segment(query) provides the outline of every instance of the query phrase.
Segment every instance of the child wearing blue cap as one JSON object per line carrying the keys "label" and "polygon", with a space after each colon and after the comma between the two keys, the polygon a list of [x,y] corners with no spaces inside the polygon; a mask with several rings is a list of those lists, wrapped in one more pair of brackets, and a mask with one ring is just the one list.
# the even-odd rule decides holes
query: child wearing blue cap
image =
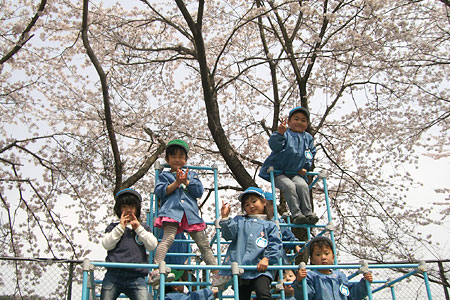
{"label": "child wearing blue cap", "polygon": [[[139,222],[142,197],[137,191],[128,188],[120,191],[115,195],[115,201],[114,211],[121,221],[112,223],[106,228],[106,233],[102,240],[102,245],[107,251],[106,262],[135,263],[148,263],[148,259],[146,251],[150,251],[155,249],[157,245],[157,239],[151,232],[150,227],[145,223]],[[148,291],[145,279],[148,273],[148,269],[140,268],[108,268],[103,280],[100,299],[103,300],[116,300],[122,292],[131,299],[142,300],[148,300]]]}
{"label": "child wearing blue cap", "polygon": [[[226,240],[232,242],[229,246],[223,263],[224,265],[236,262],[240,265],[256,265],[256,270],[247,270],[239,277],[239,296],[240,300],[250,299],[252,291],[255,291],[257,299],[273,299],[270,292],[271,284],[273,277],[273,272],[266,269],[271,264],[277,264],[280,256],[282,246],[279,229],[274,222],[270,221],[273,216],[273,211],[269,210],[262,190],[255,187],[250,187],[238,196],[242,209],[246,215],[229,218],[230,210],[230,205],[226,203],[222,203],[220,224],[222,231],[222,237]],[[222,270],[213,277],[213,286],[217,286],[220,290],[227,282],[231,273],[229,270]]]}
{"label": "child wearing blue cap", "polygon": [[[155,188],[155,194],[160,202],[160,209],[154,223],[155,227],[162,227],[164,232],[162,239],[157,248],[155,253],[154,262],[158,264],[165,259],[167,253],[174,241],[175,235],[184,231],[188,233],[196,243],[206,264],[211,265],[215,265],[216,261],[212,252],[209,242],[205,233],[206,224],[199,214],[199,208],[196,199],[201,197],[204,191],[203,185],[199,178],[197,173],[188,169],[183,170],[188,158],[189,146],[184,140],[176,139],[169,142],[166,147],[166,153],[165,157],[166,161],[170,167],[170,171],[162,171],[159,175]],[[160,277],[159,270],[154,270],[150,275],[149,282],[154,286],[158,285],[160,281]],[[174,277],[165,279],[170,282]]]}
{"label": "child wearing blue cap", "polygon": [[309,188],[306,179],[306,172],[312,169],[312,162],[316,152],[312,136],[306,130],[310,124],[309,115],[309,111],[303,107],[296,107],[290,111],[288,118],[283,120],[278,127],[278,131],[274,132],[269,139],[269,145],[272,152],[265,161],[260,171],[259,176],[270,182],[270,175],[267,168],[272,167],[277,171],[282,173],[275,173],[275,186],[281,190],[284,194],[291,213],[292,219],[294,224],[314,224],[318,221],[318,217],[313,213],[309,193]]}

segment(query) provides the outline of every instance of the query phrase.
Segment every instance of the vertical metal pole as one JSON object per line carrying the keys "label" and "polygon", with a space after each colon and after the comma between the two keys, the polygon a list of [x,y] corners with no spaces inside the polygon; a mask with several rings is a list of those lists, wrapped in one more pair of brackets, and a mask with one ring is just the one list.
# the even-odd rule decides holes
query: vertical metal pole
{"label": "vertical metal pole", "polygon": [[165,298],[165,288],[166,270],[166,265],[165,261],[161,261],[159,264],[160,283],[159,294],[159,298],[160,300],[164,300]]}
{"label": "vertical metal pole", "polygon": [[234,299],[236,300],[239,300],[239,286],[238,279],[239,271],[239,267],[237,262],[232,262],[231,267],[232,274],[233,278],[232,277],[233,281]]}
{"label": "vertical metal pole", "polygon": [[445,274],[443,266],[442,261],[438,261],[438,263],[439,271],[442,283],[443,288],[444,290],[445,298],[446,300],[450,300],[450,299],[447,286],[448,286],[448,283],[445,277]]}
{"label": "vertical metal pole", "polygon": [[69,272],[68,285],[67,296],[67,300],[71,300],[72,292],[72,284],[73,276],[74,264],[75,263],[71,262],[69,264]]}
{"label": "vertical metal pole", "polygon": [[214,175],[214,181],[215,201],[215,220],[216,234],[217,250],[216,248],[217,256],[217,264],[221,266],[221,251],[220,234],[220,230],[219,221],[221,217],[220,214],[219,206],[220,206],[219,202],[218,191],[218,169],[217,165],[213,165]]}
{"label": "vertical metal pole", "polygon": [[[306,277],[302,279],[302,289],[303,299],[306,300],[308,299],[307,288],[307,286]],[[301,262],[300,265],[300,269],[306,269],[306,265],[305,262]]]}
{"label": "vertical metal pole", "polygon": [[424,280],[426,285],[426,289],[428,298],[428,300],[432,300],[432,298],[429,282],[428,276],[426,270],[424,273],[423,271]]}
{"label": "vertical metal pole", "polygon": [[88,274],[90,267],[89,259],[84,259],[82,264],[83,270],[83,274],[82,293],[82,300],[89,300],[88,283],[88,279],[89,275]]}
{"label": "vertical metal pole", "polygon": [[391,292],[392,300],[396,300],[395,289],[393,284],[391,287],[390,285]]}
{"label": "vertical metal pole", "polygon": [[[274,168],[269,166],[268,171],[270,174],[270,178],[272,191],[272,195],[273,201],[272,200],[273,206],[273,219],[278,228],[280,233],[280,238],[281,236],[281,228],[279,224],[279,220],[277,204],[275,193],[274,174]],[[278,273],[279,282],[283,282],[283,270],[281,269],[277,271]],[[285,295],[284,290],[283,288],[280,292],[281,296],[281,300],[285,300]],[[282,259],[282,255],[278,260],[278,265],[283,265]],[[281,250],[284,251],[284,249]]]}
{"label": "vertical metal pole", "polygon": [[[328,194],[328,189],[327,185],[326,178],[325,176],[322,176],[322,179],[325,197],[326,204],[327,210],[328,223],[330,224],[332,221],[332,216],[331,211]],[[331,229],[330,231],[330,237],[332,241],[333,247],[333,252],[336,253],[336,249],[334,235],[334,233]],[[334,264],[337,265],[337,258],[335,254],[334,259]]]}
{"label": "vertical metal pole", "polygon": [[88,283],[88,271],[84,270],[83,271],[82,288],[82,300],[89,300],[89,294],[87,285]]}
{"label": "vertical metal pole", "polygon": [[[150,215],[150,220],[151,224],[149,224],[156,238],[157,237],[158,238],[160,233],[159,230],[155,230],[154,223],[154,216],[157,217],[158,211],[158,200],[156,196],[152,192],[151,196]],[[163,167],[158,160],[157,160],[154,165],[155,171],[155,186],[157,182],[158,180],[160,171],[164,168]],[[154,288],[152,288],[153,296],[153,300],[154,298],[155,300],[158,295],[158,290]],[[155,252],[151,251],[149,257],[149,263],[151,263],[154,259],[154,253]],[[164,287],[160,285],[160,288],[164,289]],[[150,290],[150,285],[149,288]]]}
{"label": "vertical metal pole", "polygon": [[370,300],[374,299],[372,298],[372,294],[371,283],[369,281],[365,280],[366,286],[367,291],[369,300]]}
{"label": "vertical metal pole", "polygon": [[267,171],[270,175],[270,179],[272,192],[273,202],[273,207],[274,213],[273,211],[275,221],[278,221],[278,215],[276,198],[275,191],[276,190],[274,180],[274,169],[273,167],[269,167]]}
{"label": "vertical metal pole", "polygon": [[322,179],[324,190],[326,205],[327,209],[328,221],[329,223],[332,222],[332,217],[330,205],[329,201],[328,192],[327,184],[326,179],[325,177],[322,177]]}
{"label": "vertical metal pole", "polygon": [[419,266],[418,264],[417,271],[418,271],[422,272],[424,279],[426,287],[427,295],[428,295],[428,299],[431,300],[432,298],[429,282],[428,276],[427,273],[427,266],[425,262],[426,261],[419,261]]}

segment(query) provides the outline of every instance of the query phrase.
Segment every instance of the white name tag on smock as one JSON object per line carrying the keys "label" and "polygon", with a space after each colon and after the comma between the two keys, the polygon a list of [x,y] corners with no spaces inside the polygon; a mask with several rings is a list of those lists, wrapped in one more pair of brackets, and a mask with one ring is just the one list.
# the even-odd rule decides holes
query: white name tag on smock
{"label": "white name tag on smock", "polygon": [[313,159],[313,156],[310,150],[308,148],[305,152],[305,155],[306,159],[310,159],[309,160]]}
{"label": "white name tag on smock", "polygon": [[256,245],[261,248],[265,248],[266,247],[268,243],[267,239],[266,239],[262,237],[258,237],[256,240]]}
{"label": "white name tag on smock", "polygon": [[339,288],[340,293],[345,296],[349,296],[350,292],[348,287],[346,285],[342,284],[341,284]]}

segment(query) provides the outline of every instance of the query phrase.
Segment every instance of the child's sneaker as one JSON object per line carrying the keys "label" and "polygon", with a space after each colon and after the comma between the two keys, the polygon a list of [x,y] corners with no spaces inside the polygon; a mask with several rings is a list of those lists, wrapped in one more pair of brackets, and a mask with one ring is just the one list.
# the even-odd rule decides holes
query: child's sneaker
{"label": "child's sneaker", "polygon": [[212,277],[212,287],[216,287],[220,290],[223,290],[227,283],[230,281],[231,277],[232,276],[225,276],[217,274],[214,274]]}
{"label": "child's sneaker", "polygon": [[319,218],[314,214],[313,214],[306,216],[306,220],[307,224],[313,225],[317,223]]}
{"label": "child's sneaker", "polygon": [[170,273],[166,276],[166,280],[164,281],[168,282],[171,282],[175,280],[175,275],[174,273]]}
{"label": "child's sneaker", "polygon": [[[150,286],[151,285],[154,287],[158,286],[160,282],[160,277],[159,270],[154,270],[150,273],[148,281],[149,281]],[[170,282],[174,281],[175,277],[175,274],[173,273],[169,273],[166,278],[166,282]]]}
{"label": "child's sneaker", "polygon": [[159,285],[160,281],[160,277],[159,270],[153,270],[149,275],[148,281],[150,285],[152,285],[154,287],[158,285]]}
{"label": "child's sneaker", "polygon": [[300,213],[300,214],[294,217],[292,221],[294,224],[298,224],[298,225],[302,224],[306,224],[307,220],[307,219],[304,215]]}

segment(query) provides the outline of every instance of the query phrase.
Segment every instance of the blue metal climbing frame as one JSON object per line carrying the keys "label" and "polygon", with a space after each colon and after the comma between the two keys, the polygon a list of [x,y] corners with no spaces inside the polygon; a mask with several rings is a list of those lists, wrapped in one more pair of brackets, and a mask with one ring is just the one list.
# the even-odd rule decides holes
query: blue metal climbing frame
{"label": "blue metal climbing frame", "polygon": [[[181,270],[191,270],[196,272],[197,282],[179,282],[175,283],[186,285],[189,289],[194,286],[201,287],[210,287],[209,272],[205,272],[206,276],[205,281],[199,281],[199,273],[203,270],[231,270],[234,295],[224,295],[220,291],[219,298],[232,298],[238,300],[238,282],[239,274],[246,270],[256,270],[256,266],[237,265],[237,262],[230,265],[222,265],[221,245],[229,243],[221,240],[219,221],[220,217],[220,205],[218,193],[218,173],[217,166],[207,167],[185,166],[192,170],[213,171],[214,181],[215,222],[207,222],[207,226],[215,226],[215,235],[210,244],[216,244],[217,266],[199,264],[198,260],[190,259],[198,256],[192,252],[189,246],[189,253],[167,253],[173,256],[181,255],[188,258],[188,263],[183,265],[167,264],[162,261],[159,265],[152,264],[154,251],[149,252],[149,264],[141,264],[96,262],[86,259],[83,264],[82,300],[96,299],[100,296],[95,292],[95,286],[101,284],[101,280],[94,280],[94,268],[115,268],[138,268],[159,269],[164,276],[160,276],[160,286],[173,285],[174,283],[166,283],[165,280],[170,268]],[[407,264],[368,264],[363,260],[360,265],[338,265],[336,254],[335,256],[335,264],[326,266],[310,265],[305,265],[307,270],[322,269],[352,269],[357,271],[348,276],[349,280],[362,273],[372,269],[411,269],[410,272],[395,279],[375,281],[371,284],[366,281],[369,300],[373,299],[373,294],[389,287],[393,300],[396,300],[394,285],[409,277],[418,273],[422,274],[426,288],[428,300],[432,299],[426,266],[424,262]],[[311,227],[320,230],[315,236],[323,235],[328,232],[333,243],[333,249],[335,253],[334,226],[332,220],[332,215],[328,195],[328,191],[326,178],[323,174],[315,172],[308,172],[307,175],[312,176],[313,180],[310,185],[310,189],[320,181],[323,186],[328,224],[304,225],[296,225],[289,222],[280,224],[277,205],[274,205],[274,222],[281,227],[301,227],[306,229],[307,235],[307,241],[293,242],[283,242],[284,245],[295,244],[303,246],[308,244],[311,237]],[[299,266],[293,265],[282,265],[281,257],[278,265],[272,265],[267,268],[279,272],[278,282],[273,282],[275,297],[285,300],[285,296],[283,288],[283,270],[290,269],[296,271]],[[149,225],[153,224],[154,218],[158,212],[157,198],[152,194],[150,198],[150,208],[147,214],[147,221]],[[276,199],[276,191],[274,183],[274,178],[279,171],[269,168],[273,198]],[[164,300],[164,289],[154,290],[149,285],[149,292],[154,294],[154,299]],[[157,162],[155,166],[155,178],[158,178],[159,174],[168,165],[162,165]],[[175,243],[190,243],[194,242],[189,238],[185,240],[174,240]],[[305,278],[303,284],[303,297],[307,300],[306,291]]]}

